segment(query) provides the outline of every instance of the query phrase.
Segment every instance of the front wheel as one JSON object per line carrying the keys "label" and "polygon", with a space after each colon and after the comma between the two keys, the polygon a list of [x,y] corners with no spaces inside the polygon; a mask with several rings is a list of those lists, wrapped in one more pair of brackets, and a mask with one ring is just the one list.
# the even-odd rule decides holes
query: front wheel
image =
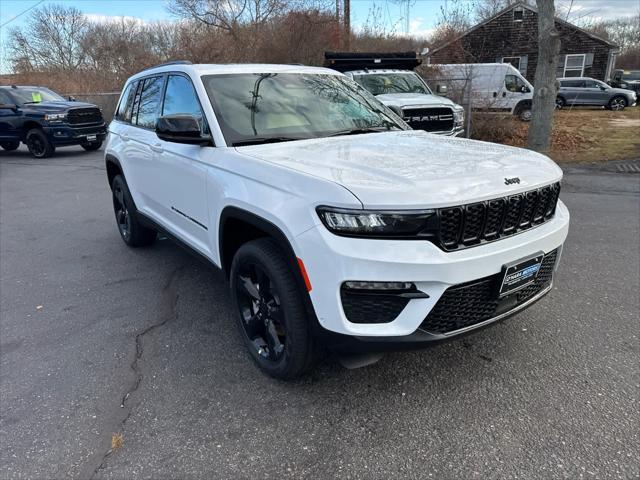
{"label": "front wheel", "polygon": [[93,151],[97,150],[101,148],[103,142],[101,141],[96,141],[98,142],[85,143],[80,146],[87,151]]}
{"label": "front wheel", "polygon": [[561,97],[557,97],[556,100],[556,109],[561,110],[565,107],[566,103],[566,101]]}
{"label": "front wheel", "polygon": [[30,153],[36,158],[44,158],[51,157],[55,152],[55,148],[45,133],[41,129],[35,128],[27,133],[25,142]]}
{"label": "front wheel", "polygon": [[518,118],[522,121],[527,122],[531,121],[532,117],[532,110],[530,105],[527,105],[520,107],[517,114]]}
{"label": "front wheel", "polygon": [[273,377],[281,379],[291,379],[297,377],[313,366],[317,357],[314,340],[311,333],[305,307],[293,273],[279,247],[270,239],[264,238],[249,242],[240,247],[233,260],[231,268],[231,290],[233,302],[238,310],[237,321],[242,337],[251,357],[264,372]]}
{"label": "front wheel", "polygon": [[627,105],[626,99],[624,97],[620,96],[615,96],[617,97],[614,97],[610,100],[608,105],[608,109],[615,111],[620,111],[624,110]]}
{"label": "front wheel", "polygon": [[19,148],[20,142],[18,141],[2,141],[4,142],[0,142],[0,147],[6,151],[13,151]]}

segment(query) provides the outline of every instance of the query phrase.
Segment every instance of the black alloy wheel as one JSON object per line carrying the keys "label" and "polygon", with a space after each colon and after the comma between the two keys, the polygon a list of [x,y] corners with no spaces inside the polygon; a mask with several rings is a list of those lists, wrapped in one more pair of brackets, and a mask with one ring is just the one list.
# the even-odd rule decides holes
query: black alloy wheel
{"label": "black alloy wheel", "polygon": [[29,151],[35,158],[46,158],[52,156],[55,151],[55,147],[51,143],[43,131],[39,129],[35,128],[27,132],[26,140],[26,144]]}
{"label": "black alloy wheel", "polygon": [[275,378],[282,379],[292,379],[302,374],[314,366],[321,357],[321,349],[312,332],[311,325],[311,318],[305,306],[300,284],[284,252],[274,240],[266,237],[247,242],[239,248],[233,259],[230,271],[230,285],[232,300],[238,311],[236,319],[243,341],[252,359],[262,371]]}
{"label": "black alloy wheel", "polygon": [[0,142],[0,147],[6,151],[13,151],[19,148],[20,142],[18,141],[2,141],[4,142]]}
{"label": "black alloy wheel", "polygon": [[126,199],[125,201],[124,187],[122,182],[114,182],[113,189],[113,205],[116,219],[119,231],[124,240],[127,244],[131,237],[131,216],[128,209]]}
{"label": "black alloy wheel", "polygon": [[267,361],[277,363],[284,355],[287,338],[283,311],[278,290],[263,267],[256,262],[246,261],[240,267],[236,278],[235,287],[244,333],[258,356]]}

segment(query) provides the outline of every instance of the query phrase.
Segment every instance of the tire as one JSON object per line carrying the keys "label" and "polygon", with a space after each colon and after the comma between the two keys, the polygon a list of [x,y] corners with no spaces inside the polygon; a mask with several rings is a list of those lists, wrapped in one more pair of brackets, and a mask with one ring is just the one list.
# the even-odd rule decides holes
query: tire
{"label": "tire", "polygon": [[157,235],[156,231],[145,226],[140,223],[133,200],[123,175],[118,175],[113,179],[112,186],[112,196],[115,216],[119,232],[121,237],[126,244],[131,247],[142,247],[151,245],[155,240]]}
{"label": "tire", "polygon": [[556,108],[557,110],[561,110],[566,106],[566,102],[564,98],[562,97],[557,97],[556,100]]}
{"label": "tire", "polygon": [[55,152],[55,148],[46,135],[40,128],[35,128],[28,131],[25,140],[28,149],[34,158],[47,158],[52,156]]}
{"label": "tire", "polygon": [[103,142],[101,141],[96,141],[98,142],[94,142],[81,144],[82,148],[86,150],[87,151],[93,151],[97,150],[101,148]]}
{"label": "tire", "polygon": [[2,141],[4,142],[0,142],[0,146],[3,150],[8,151],[13,151],[19,148],[20,142],[18,141]]}
{"label": "tire", "polygon": [[611,99],[607,105],[607,109],[615,111],[621,111],[625,109],[627,105],[627,103],[626,99],[622,96],[616,96],[612,98]]}
{"label": "tire", "polygon": [[516,114],[520,120],[524,122],[528,122],[531,121],[532,115],[532,110],[531,105],[524,105],[519,107]]}
{"label": "tire", "polygon": [[230,283],[233,303],[238,310],[237,323],[244,342],[252,359],[263,372],[275,378],[288,380],[299,376],[314,366],[319,357],[317,347],[310,328],[310,323],[296,279],[280,248],[270,238],[261,238],[242,245],[234,257],[231,268]]}

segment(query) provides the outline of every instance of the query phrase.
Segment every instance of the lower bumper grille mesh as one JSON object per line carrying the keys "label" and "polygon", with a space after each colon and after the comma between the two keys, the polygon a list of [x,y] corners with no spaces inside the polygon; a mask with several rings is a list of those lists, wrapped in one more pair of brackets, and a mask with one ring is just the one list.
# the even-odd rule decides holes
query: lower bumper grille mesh
{"label": "lower bumper grille mesh", "polygon": [[497,297],[502,274],[497,274],[478,280],[450,287],[445,292],[421,324],[420,329],[435,334],[445,334],[483,322],[507,312],[526,302],[545,289],[551,284],[553,272],[557,257],[557,249],[545,255],[537,277],[534,282],[520,290],[502,298]]}

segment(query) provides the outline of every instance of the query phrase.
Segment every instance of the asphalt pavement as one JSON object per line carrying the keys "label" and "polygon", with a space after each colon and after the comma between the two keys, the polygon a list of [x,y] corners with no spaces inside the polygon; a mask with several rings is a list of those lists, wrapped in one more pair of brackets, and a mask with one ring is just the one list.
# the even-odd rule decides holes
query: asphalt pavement
{"label": "asphalt pavement", "polygon": [[[553,291],[533,307],[491,328],[426,350],[389,354],[373,366],[349,371],[331,359],[303,379],[288,383],[273,380],[258,372],[243,349],[223,276],[165,239],[146,249],[129,249],[119,240],[101,153],[69,148],[46,160],[31,159],[25,150],[0,153],[0,479],[94,478],[99,479],[338,478],[533,479],[570,478],[640,478],[640,174],[615,173],[596,168],[567,168],[561,196],[572,213],[571,228]],[[114,434],[123,444],[112,450]]]}

